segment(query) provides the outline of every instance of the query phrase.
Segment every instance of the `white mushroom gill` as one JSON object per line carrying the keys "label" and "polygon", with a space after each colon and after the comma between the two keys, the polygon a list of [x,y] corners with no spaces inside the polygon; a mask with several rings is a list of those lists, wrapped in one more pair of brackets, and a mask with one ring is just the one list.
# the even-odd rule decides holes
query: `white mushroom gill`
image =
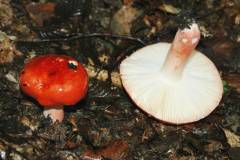
{"label": "white mushroom gill", "polygon": [[[200,37],[200,33],[196,33],[197,25],[195,25],[189,29],[184,30],[184,39],[180,36],[182,32],[182,30],[179,30],[172,44],[168,43],[159,43],[147,46],[137,51],[123,61],[120,66],[120,72],[123,85],[132,100],[144,111],[156,118],[170,123],[179,124],[188,123],[200,120],[210,114],[218,105],[221,99],[223,91],[222,82],[219,74],[214,64],[204,55],[198,51],[194,50]],[[194,33],[190,30],[193,29]]]}

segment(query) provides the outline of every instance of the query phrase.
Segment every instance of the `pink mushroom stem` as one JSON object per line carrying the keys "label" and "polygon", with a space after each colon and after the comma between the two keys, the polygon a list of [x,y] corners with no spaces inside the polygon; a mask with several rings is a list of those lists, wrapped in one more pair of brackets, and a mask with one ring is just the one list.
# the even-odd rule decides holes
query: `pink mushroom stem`
{"label": "pink mushroom stem", "polygon": [[59,121],[57,122],[62,122],[62,121],[64,118],[64,113],[63,106],[56,106],[58,107],[50,108],[45,107],[43,113],[46,118],[49,117],[50,117],[53,122]]}
{"label": "pink mushroom stem", "polygon": [[193,51],[196,47],[200,39],[200,31],[197,24],[195,23],[188,27],[190,28],[179,29],[177,32],[173,42],[169,50],[165,61],[162,68],[162,72],[168,76],[172,77],[173,78],[180,78],[184,67],[188,59],[191,55]]}

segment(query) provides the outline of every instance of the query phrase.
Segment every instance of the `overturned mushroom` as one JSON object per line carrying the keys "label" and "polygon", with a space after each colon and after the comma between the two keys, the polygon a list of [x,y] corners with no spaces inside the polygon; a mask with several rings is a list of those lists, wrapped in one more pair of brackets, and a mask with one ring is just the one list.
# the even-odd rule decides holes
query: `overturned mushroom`
{"label": "overturned mushroom", "polygon": [[44,116],[50,116],[53,122],[57,121],[61,122],[64,117],[63,105],[74,105],[85,96],[88,86],[88,77],[86,72],[83,66],[78,62],[74,59],[70,57],[65,55],[60,55],[50,54],[36,57],[32,59],[27,63],[25,65],[21,73],[20,78],[20,86],[23,91],[30,96],[36,99],[44,108]]}
{"label": "overturned mushroom", "polygon": [[200,120],[210,114],[218,105],[222,97],[223,89],[221,78],[214,64],[204,55],[201,52],[194,50],[200,39],[200,32],[197,24],[193,23],[189,28],[179,29],[172,44],[166,43],[159,43],[147,46],[137,51],[121,63],[120,68],[120,72],[123,85],[125,89],[133,101],[144,111],[156,118],[163,121],[175,124],[179,124],[188,123]]}

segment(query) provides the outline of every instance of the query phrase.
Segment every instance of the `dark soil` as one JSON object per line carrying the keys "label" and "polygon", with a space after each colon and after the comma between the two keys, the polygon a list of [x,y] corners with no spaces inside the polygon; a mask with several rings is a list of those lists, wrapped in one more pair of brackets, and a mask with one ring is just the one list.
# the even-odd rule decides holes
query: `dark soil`
{"label": "dark soil", "polygon": [[[0,159],[6,160],[10,159],[17,160],[70,160],[74,159],[85,160],[119,160],[123,159],[130,160],[211,160],[240,160],[240,74],[240,2],[236,0],[183,0],[150,0],[46,0],[40,2],[36,0],[0,0],[0,31],[9,36],[15,36],[17,40],[9,40],[9,47],[17,47],[12,52],[0,47],[1,60],[0,71]],[[206,118],[196,123],[177,126],[163,123],[152,118],[137,108],[122,88],[111,80],[111,73],[118,73],[119,64],[125,57],[142,46],[162,41],[171,41],[178,27],[183,26],[185,18],[195,18],[202,28],[202,39],[197,49],[206,54],[217,66],[223,78],[225,92],[222,101],[215,111]],[[20,92],[18,84],[18,78],[25,61],[36,55],[50,54],[48,53],[66,54],[76,58],[86,66],[94,71],[97,75],[91,75],[88,94],[85,99],[73,106],[65,107],[65,117],[63,122],[51,124],[49,119],[44,118],[41,107],[35,100]],[[124,7],[130,7],[125,13],[134,17],[122,17],[116,14]],[[125,19],[128,23],[121,23]],[[108,74],[102,74],[101,70]],[[103,61],[101,57],[107,58]]]}

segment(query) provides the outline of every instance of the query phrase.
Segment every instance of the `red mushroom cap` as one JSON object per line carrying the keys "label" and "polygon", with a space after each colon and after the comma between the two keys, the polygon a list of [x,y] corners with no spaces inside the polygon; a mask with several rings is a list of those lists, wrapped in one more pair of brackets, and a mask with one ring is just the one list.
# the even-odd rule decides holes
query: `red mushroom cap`
{"label": "red mushroom cap", "polygon": [[77,103],[81,99],[85,96],[88,86],[88,78],[87,73],[84,68],[81,64],[71,57],[64,55],[60,55],[51,54],[35,57],[25,64],[20,76],[20,86],[23,91],[30,96],[36,99],[39,103],[45,107],[53,107],[67,105],[73,105]]}

